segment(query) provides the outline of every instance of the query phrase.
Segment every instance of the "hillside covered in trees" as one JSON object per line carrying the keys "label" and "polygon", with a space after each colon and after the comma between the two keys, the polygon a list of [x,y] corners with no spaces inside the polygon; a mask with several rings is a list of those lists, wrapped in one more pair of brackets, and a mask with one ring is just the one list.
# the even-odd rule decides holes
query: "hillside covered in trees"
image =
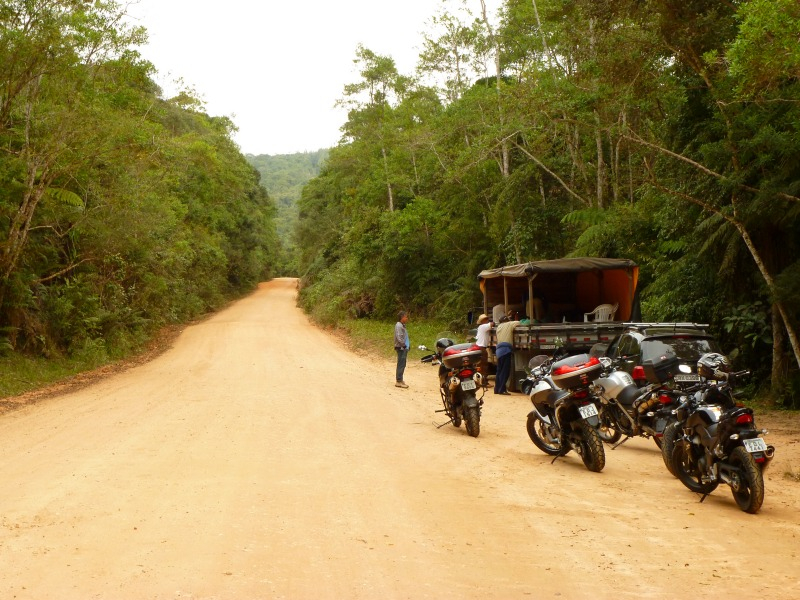
{"label": "hillside covered in trees", "polygon": [[145,41],[145,30],[125,25],[123,6],[114,2],[98,2],[3,0],[0,4],[0,346],[3,352],[48,357],[94,354],[100,360],[133,347],[163,324],[184,322],[246,292],[270,276],[279,248],[273,221],[275,206],[259,183],[259,176],[232,141],[233,122],[205,114],[201,103],[186,92],[166,100],[153,80],[154,66],[142,59],[135,49]]}
{"label": "hillside covered in trees", "polygon": [[296,251],[293,238],[298,218],[298,203],[303,188],[307,182],[317,176],[328,154],[328,150],[321,149],[314,152],[274,155],[246,155],[247,161],[260,173],[261,183],[276,206],[275,220],[276,230],[281,246],[281,255],[273,271],[278,275],[292,275],[297,272]]}
{"label": "hillside covered in trees", "polygon": [[454,1],[432,19],[415,73],[399,73],[393,59],[360,46],[355,55],[361,78],[345,86],[341,104],[349,109],[343,142],[333,149],[320,175],[303,188],[296,234],[303,303],[323,321],[349,316],[389,318],[399,309],[458,320],[481,299],[475,277],[480,270],[523,261],[581,255],[630,258],[640,264],[644,320],[708,322],[738,367],[753,369],[755,382],[771,386],[772,397],[788,405],[800,403],[798,315],[800,288],[800,5],[795,0],[697,1],[505,0],[498,18],[492,20],[479,0],[474,0],[471,13]]}

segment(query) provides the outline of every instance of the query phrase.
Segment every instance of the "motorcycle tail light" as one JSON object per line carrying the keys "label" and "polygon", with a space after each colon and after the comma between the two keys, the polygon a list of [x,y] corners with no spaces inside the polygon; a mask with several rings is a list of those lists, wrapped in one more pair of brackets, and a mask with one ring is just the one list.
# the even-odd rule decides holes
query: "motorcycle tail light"
{"label": "motorcycle tail light", "polygon": [[738,425],[744,425],[749,424],[754,422],[753,416],[750,414],[743,414],[738,417],[737,416],[736,423]]}
{"label": "motorcycle tail light", "polygon": [[573,397],[577,399],[582,399],[588,397],[589,393],[588,390],[579,390],[574,393]]}
{"label": "motorcycle tail light", "polygon": [[663,394],[659,396],[659,400],[661,404],[667,405],[672,403],[672,399],[669,395]]}
{"label": "motorcycle tail light", "polygon": [[459,375],[463,378],[468,378],[473,376],[474,371],[470,370],[462,370]]}
{"label": "motorcycle tail light", "polygon": [[637,364],[634,368],[632,372],[632,378],[635,380],[642,380],[646,379],[645,372],[643,366]]}

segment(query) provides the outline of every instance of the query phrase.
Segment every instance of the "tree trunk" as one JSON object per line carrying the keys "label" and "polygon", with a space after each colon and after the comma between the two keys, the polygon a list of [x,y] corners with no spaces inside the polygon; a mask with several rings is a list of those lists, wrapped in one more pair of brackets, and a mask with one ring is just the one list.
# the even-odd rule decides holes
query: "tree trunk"
{"label": "tree trunk", "polygon": [[784,384],[788,368],[788,361],[784,349],[784,342],[786,337],[779,311],[776,305],[772,305],[772,324],[773,352],[771,378],[771,390],[773,397],[777,397],[781,396],[784,390]]}
{"label": "tree trunk", "polygon": [[386,179],[387,190],[388,196],[388,208],[389,212],[393,212],[394,208],[393,195],[393,191],[390,179],[389,174],[388,160],[386,150],[384,145],[381,148],[384,166],[384,170]]}

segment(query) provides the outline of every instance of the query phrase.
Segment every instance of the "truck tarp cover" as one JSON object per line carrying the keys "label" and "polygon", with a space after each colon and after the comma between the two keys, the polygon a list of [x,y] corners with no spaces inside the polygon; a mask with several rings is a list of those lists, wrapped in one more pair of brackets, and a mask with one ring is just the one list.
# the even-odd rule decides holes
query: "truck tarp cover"
{"label": "truck tarp cover", "polygon": [[532,315],[537,312],[529,302],[530,293],[542,301],[545,313],[540,320],[544,322],[569,321],[584,321],[583,315],[601,304],[619,304],[614,321],[627,321],[639,318],[638,300],[636,293],[638,278],[638,265],[630,260],[585,257],[532,262],[481,271],[478,277],[484,297],[484,309],[490,311],[496,304],[505,304],[509,310],[516,309],[522,314]]}

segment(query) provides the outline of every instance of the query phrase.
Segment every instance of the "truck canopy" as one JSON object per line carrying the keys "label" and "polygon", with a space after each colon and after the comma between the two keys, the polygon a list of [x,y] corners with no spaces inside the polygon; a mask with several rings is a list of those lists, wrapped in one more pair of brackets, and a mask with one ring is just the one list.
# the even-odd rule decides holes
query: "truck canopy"
{"label": "truck canopy", "polygon": [[630,260],[585,257],[531,262],[482,271],[478,277],[484,300],[484,312],[491,315],[494,306],[504,305],[503,313],[516,310],[521,316],[527,316],[534,322],[584,322],[584,314],[589,313],[602,304],[618,305],[614,321],[636,321],[641,320],[637,291],[639,265]]}

